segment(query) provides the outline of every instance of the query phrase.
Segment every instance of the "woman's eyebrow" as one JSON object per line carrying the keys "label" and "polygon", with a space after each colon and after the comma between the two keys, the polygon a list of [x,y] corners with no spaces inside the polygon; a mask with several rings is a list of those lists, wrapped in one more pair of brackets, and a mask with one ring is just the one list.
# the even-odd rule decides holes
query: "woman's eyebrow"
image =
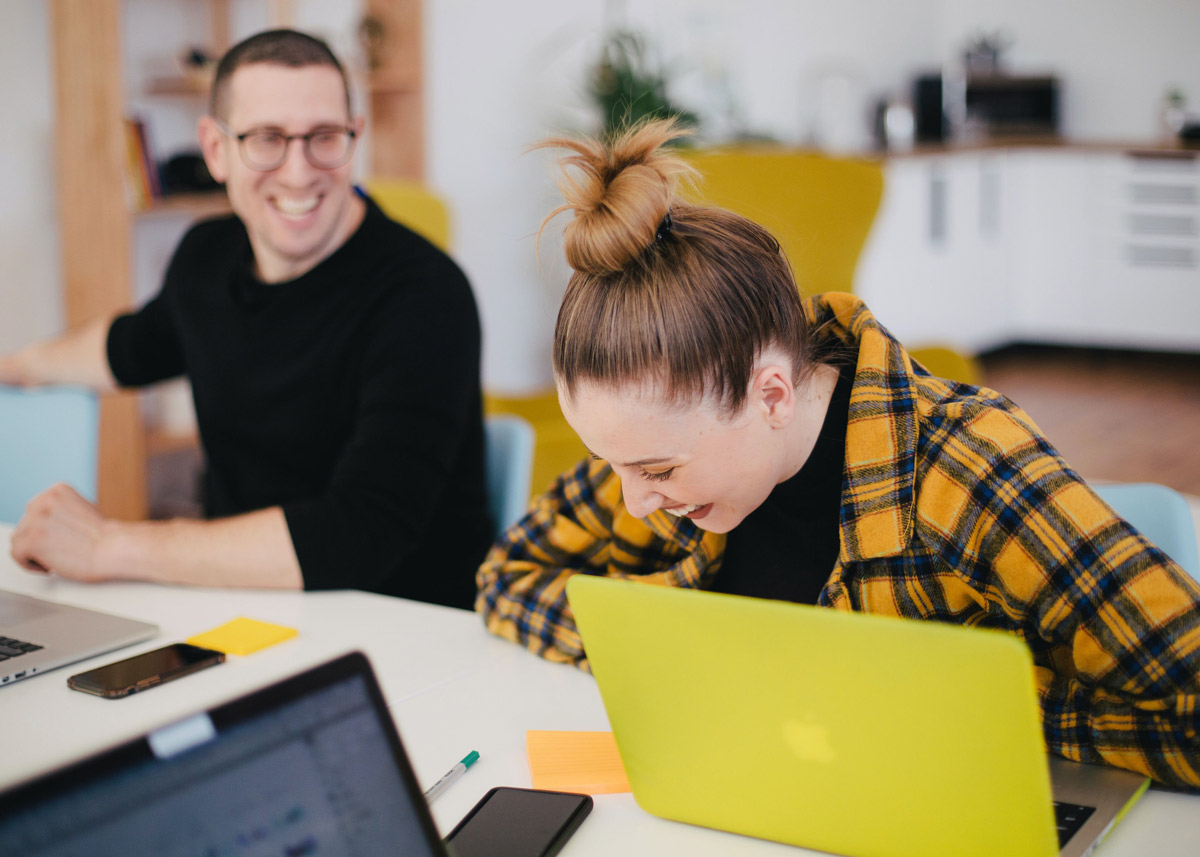
{"label": "woman's eyebrow", "polygon": [[[629,467],[641,467],[666,463],[672,461],[674,457],[653,457],[623,464],[620,466]],[[602,460],[602,457],[598,455],[585,446],[588,453],[595,459]]]}

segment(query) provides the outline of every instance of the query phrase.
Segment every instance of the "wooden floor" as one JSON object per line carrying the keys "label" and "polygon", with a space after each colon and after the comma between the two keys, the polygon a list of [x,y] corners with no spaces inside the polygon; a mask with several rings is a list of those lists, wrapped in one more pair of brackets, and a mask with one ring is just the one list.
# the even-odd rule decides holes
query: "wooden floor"
{"label": "wooden floor", "polygon": [[1200,356],[1034,346],[1012,346],[980,357],[986,384],[1019,404],[1035,421],[1072,467],[1087,478],[1123,481],[1155,481],[1200,497]]}

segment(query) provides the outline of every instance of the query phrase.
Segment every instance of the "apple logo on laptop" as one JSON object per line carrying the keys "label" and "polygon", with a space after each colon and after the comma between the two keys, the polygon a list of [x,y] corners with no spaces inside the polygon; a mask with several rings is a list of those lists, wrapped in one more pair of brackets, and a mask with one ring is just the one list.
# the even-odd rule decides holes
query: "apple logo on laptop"
{"label": "apple logo on laptop", "polygon": [[792,719],[784,722],[782,728],[785,743],[796,756],[803,760],[824,764],[830,764],[836,759],[836,753],[830,740],[828,729],[810,714],[802,720]]}

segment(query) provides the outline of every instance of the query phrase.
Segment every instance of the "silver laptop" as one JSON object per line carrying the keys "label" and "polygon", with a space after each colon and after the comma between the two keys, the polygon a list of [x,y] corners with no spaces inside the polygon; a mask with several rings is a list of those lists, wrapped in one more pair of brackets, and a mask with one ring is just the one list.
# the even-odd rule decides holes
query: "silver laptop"
{"label": "silver laptop", "polygon": [[157,625],[87,609],[75,607],[6,591],[0,589],[0,686],[4,685],[151,638],[159,631]]}
{"label": "silver laptop", "polygon": [[448,857],[371,669],[363,654],[352,653],[236,700],[205,711],[0,794],[0,855],[31,857],[127,857],[131,855],[407,855],[411,857]]}

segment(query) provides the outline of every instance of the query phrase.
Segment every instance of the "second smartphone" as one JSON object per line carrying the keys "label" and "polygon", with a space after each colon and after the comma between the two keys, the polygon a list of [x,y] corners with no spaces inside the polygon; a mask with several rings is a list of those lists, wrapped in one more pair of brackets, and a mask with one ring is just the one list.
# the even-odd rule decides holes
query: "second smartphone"
{"label": "second smartphone", "polygon": [[119,698],[224,662],[224,652],[199,647],[185,643],[176,643],[88,671],[70,676],[67,680],[68,686],[73,689],[107,698]]}
{"label": "second smartphone", "polygon": [[593,800],[589,795],[508,787],[498,787],[490,790],[444,839],[456,857],[551,857],[559,851],[593,808]]}

